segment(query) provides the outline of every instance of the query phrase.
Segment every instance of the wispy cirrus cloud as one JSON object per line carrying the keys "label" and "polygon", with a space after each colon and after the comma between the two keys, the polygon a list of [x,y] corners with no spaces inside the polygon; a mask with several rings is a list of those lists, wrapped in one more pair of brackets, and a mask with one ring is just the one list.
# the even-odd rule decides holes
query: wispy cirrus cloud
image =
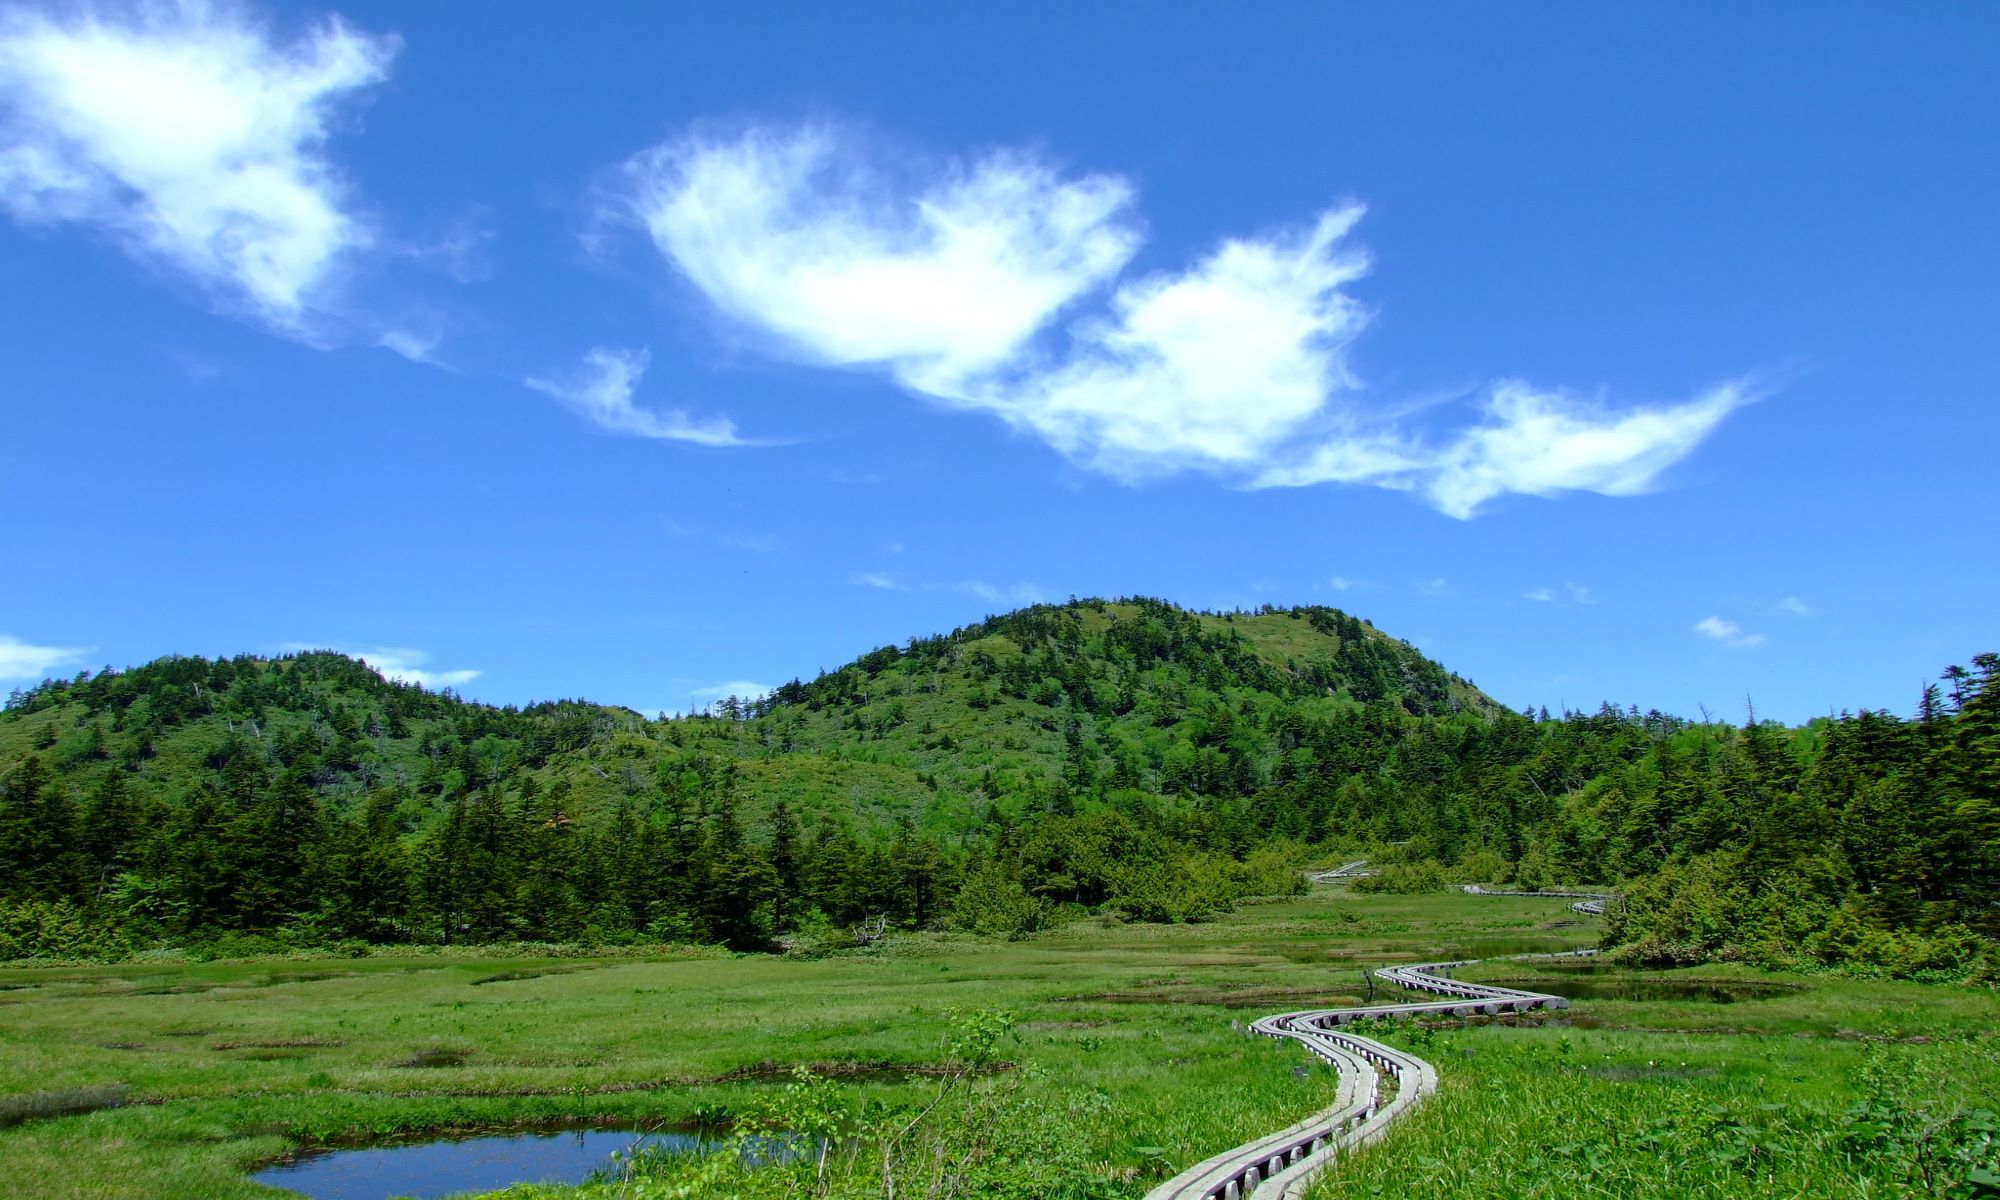
{"label": "wispy cirrus cloud", "polygon": [[0,681],[38,681],[52,676],[57,668],[75,665],[93,651],[94,647],[65,647],[33,644],[10,635],[0,634]]}
{"label": "wispy cirrus cloud", "polygon": [[981,580],[967,580],[950,586],[954,590],[961,591],[990,603],[1017,606],[1030,605],[1045,602],[1046,596],[1036,585],[1026,582],[1021,582],[1010,585],[997,585]]}
{"label": "wispy cirrus cloud", "polygon": [[530,376],[523,381],[526,387],[550,396],[603,431],[648,438],[685,441],[708,446],[734,446],[746,444],[726,417],[695,419],[676,409],[654,410],[637,406],[633,396],[649,365],[651,359],[647,350],[597,346],[585,354],[580,366],[557,374]]}
{"label": "wispy cirrus cloud", "polygon": [[[1593,606],[1596,602],[1596,598],[1588,587],[1571,582],[1567,582],[1562,586],[1570,602],[1582,606]],[[1524,599],[1540,603],[1557,603],[1561,598],[1556,589],[1548,586],[1539,586],[1521,594]]]}
{"label": "wispy cirrus cloud", "polygon": [[1488,501],[1508,492],[1546,497],[1567,491],[1586,491],[1614,497],[1639,495],[1653,488],[1662,472],[1692,451],[1728,414],[1756,397],[1752,385],[1742,380],[1722,384],[1685,403],[1620,411],[1602,402],[1508,380],[1495,386],[1484,404],[1485,420],[1418,458],[1412,468],[1384,475],[1380,482],[1421,492],[1446,514],[1467,519]]}
{"label": "wispy cirrus cloud", "polygon": [[285,45],[231,6],[188,4],[82,8],[62,17],[24,8],[0,15],[0,205],[25,224],[81,223],[102,231],[133,257],[180,275],[225,307],[302,341],[323,342],[335,323],[342,272],[356,255],[376,246],[377,234],[323,148],[351,97],[383,81],[399,46],[395,36],[366,34],[332,18]]}
{"label": "wispy cirrus cloud", "polygon": [[1801,617],[1810,617],[1815,615],[1818,611],[1796,596],[1788,595],[1777,602],[1775,608],[1790,615]]}
{"label": "wispy cirrus cloud", "polygon": [[908,591],[908,587],[893,575],[882,572],[856,572],[849,576],[849,583],[853,586],[892,591]]}
{"label": "wispy cirrus cloud", "polygon": [[1710,615],[1692,626],[1695,632],[1728,646],[1739,648],[1747,648],[1763,644],[1766,640],[1763,634],[1748,632],[1736,622],[1716,615]]}
{"label": "wispy cirrus cloud", "polygon": [[1686,401],[1632,406],[1504,379],[1482,390],[1472,421],[1439,430],[1413,424],[1409,414],[1366,393],[1346,357],[1370,314],[1350,293],[1370,264],[1350,239],[1363,207],[1339,204],[1303,226],[1226,239],[1185,268],[1119,280],[1140,241],[1132,184],[1111,174],[1068,175],[1029,151],[994,151],[965,162],[917,163],[848,128],[751,125],[727,133],[703,132],[656,146],[624,163],[617,205],[683,278],[777,353],[812,363],[881,370],[907,390],[950,406],[992,414],[1084,466],[1128,482],[1196,470],[1251,488],[1347,483],[1409,491],[1451,516],[1468,519],[1500,495],[1641,494],[1758,391],[1749,381],[1724,382]]}

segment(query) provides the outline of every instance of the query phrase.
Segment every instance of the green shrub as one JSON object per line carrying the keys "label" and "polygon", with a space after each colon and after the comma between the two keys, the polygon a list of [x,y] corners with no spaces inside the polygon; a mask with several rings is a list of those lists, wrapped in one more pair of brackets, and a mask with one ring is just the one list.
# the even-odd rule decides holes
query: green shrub
{"label": "green shrub", "polygon": [[1504,856],[1489,848],[1482,848],[1463,855],[1450,874],[1454,881],[1464,883],[1506,883],[1512,878],[1512,866]]}
{"label": "green shrub", "polygon": [[1975,976],[1990,965],[1994,952],[1990,944],[1963,926],[1945,925],[1927,934],[1913,930],[1883,928],[1865,921],[1849,907],[1834,912],[1823,928],[1805,940],[1805,951],[1822,964],[1896,978],[1945,979]]}
{"label": "green shrub", "polygon": [[996,864],[987,864],[967,874],[946,915],[947,927],[984,935],[1017,938],[1049,926],[1051,914],[1047,903],[1026,893],[1017,877]]}
{"label": "green shrub", "polygon": [[1652,965],[1687,965],[1718,957],[1731,942],[1751,898],[1741,880],[1741,855],[1717,851],[1682,863],[1669,863],[1653,876],[1627,887],[1624,902],[1608,912],[1604,944],[1621,948],[1620,958]]}
{"label": "green shrub", "polygon": [[0,901],[0,959],[83,959],[116,960],[128,955],[132,948],[122,931],[96,918],[64,899],[52,902],[32,900],[15,902]]}
{"label": "green shrub", "polygon": [[1304,847],[1288,839],[1279,839],[1265,844],[1250,852],[1241,863],[1234,864],[1231,872],[1237,898],[1255,896],[1292,896],[1305,894],[1309,887],[1304,869],[1307,853]]}

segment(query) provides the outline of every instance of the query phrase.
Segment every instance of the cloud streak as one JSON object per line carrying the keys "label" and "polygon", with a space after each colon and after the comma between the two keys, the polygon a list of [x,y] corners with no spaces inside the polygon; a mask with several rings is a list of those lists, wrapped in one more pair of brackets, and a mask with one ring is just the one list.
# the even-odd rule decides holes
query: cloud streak
{"label": "cloud streak", "polygon": [[426,651],[405,647],[384,647],[354,648],[299,641],[285,644],[284,649],[290,653],[329,649],[360,660],[379,675],[391,681],[413,684],[432,690],[460,686],[481,676],[483,672],[476,669],[433,670],[427,667],[430,657]]}
{"label": "cloud streak", "polygon": [[23,681],[38,682],[53,675],[56,668],[73,664],[92,651],[93,647],[64,647],[36,645],[9,635],[0,634],[0,681]]}
{"label": "cloud streak", "polygon": [[1766,640],[1763,634],[1747,632],[1736,622],[1712,614],[1696,623],[1693,628],[1697,633],[1728,646],[1739,648],[1747,648],[1763,644]]}
{"label": "cloud streak", "polygon": [[399,47],[395,37],[364,34],[332,18],[285,46],[228,8],[191,4],[143,8],[118,21],[86,12],[63,20],[23,9],[0,17],[0,205],[25,224],[82,223],[102,231],[133,257],[180,275],[228,308],[302,341],[323,342],[344,264],[377,240],[324,151],[339,109],[351,96],[382,81]]}
{"label": "cloud streak", "polygon": [[1448,515],[1467,519],[1492,499],[1508,492],[1546,497],[1565,491],[1587,491],[1620,498],[1651,491],[1661,473],[1692,451],[1728,414],[1754,397],[1745,382],[1724,383],[1683,404],[1616,411],[1605,405],[1511,381],[1496,385],[1484,406],[1486,419],[1403,471],[1386,474],[1382,480],[1394,486],[1412,486]]}
{"label": "cloud streak", "polygon": [[615,214],[643,228],[667,263],[727,317],[782,356],[822,365],[880,370],[906,390],[952,407],[991,414],[1085,467],[1129,483],[1193,470],[1249,488],[1352,484],[1403,490],[1462,520],[1503,495],[1643,494],[1757,391],[1748,381],[1725,382],[1684,401],[1629,407],[1508,379],[1486,387],[1457,429],[1427,430],[1365,391],[1346,359],[1370,314],[1350,293],[1370,265],[1350,239],[1363,207],[1338,204],[1301,226],[1226,239],[1184,268],[1120,279],[1141,241],[1131,183],[1109,174],[1069,175],[1027,151],[997,150],[971,160],[923,164],[882,150],[851,129],[757,125],[675,139],[624,163]]}
{"label": "cloud streak", "polygon": [[483,671],[472,669],[432,670],[425,666],[431,656],[422,651],[406,648],[376,648],[356,653],[358,657],[379,674],[392,681],[415,684],[431,690],[461,686],[479,677]]}
{"label": "cloud streak", "polygon": [[697,420],[678,410],[648,410],[634,403],[634,394],[651,361],[647,350],[596,347],[586,353],[579,367],[558,374],[527,377],[523,382],[529,388],[555,398],[566,407],[606,432],[656,439],[685,441],[708,446],[737,446],[747,444],[736,434],[733,422],[721,417]]}

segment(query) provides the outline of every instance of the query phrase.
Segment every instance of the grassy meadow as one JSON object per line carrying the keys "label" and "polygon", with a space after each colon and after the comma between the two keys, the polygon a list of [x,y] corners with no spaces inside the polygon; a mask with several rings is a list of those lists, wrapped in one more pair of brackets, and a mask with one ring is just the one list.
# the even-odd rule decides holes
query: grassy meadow
{"label": "grassy meadow", "polygon": [[[300,1148],[451,1130],[599,1122],[664,1126],[759,1107],[804,1064],[887,1106],[917,1104],[958,1012],[1003,1008],[1017,1015],[1001,1073],[1018,1092],[1060,1101],[1060,1131],[1106,1195],[1138,1195],[1174,1168],[1300,1117],[1330,1100],[1334,1078],[1293,1047],[1241,1035],[1231,1026],[1271,1011],[1362,1001],[1367,966],[1421,958],[1552,950],[1593,943],[1596,927],[1553,900],[1353,894],[1323,887],[1302,898],[1249,905],[1207,924],[1172,926],[1085,922],[1014,943],[916,935],[815,959],[723,955],[511,958],[484,953],[0,970],[0,1196],[281,1197],[244,1174]],[[1991,991],[1706,967],[1639,978],[1712,980],[1738,988],[1733,1001],[1618,990],[1634,974],[1587,966],[1580,977],[1606,994],[1579,1002],[1560,1021],[1402,1027],[1384,1032],[1437,1062],[1444,1084],[1437,1101],[1322,1181],[1314,1195],[1974,1195],[1978,1135],[1958,1113],[2000,1106],[2000,1000]],[[1482,978],[1577,982],[1575,969],[1498,961],[1473,969]]]}

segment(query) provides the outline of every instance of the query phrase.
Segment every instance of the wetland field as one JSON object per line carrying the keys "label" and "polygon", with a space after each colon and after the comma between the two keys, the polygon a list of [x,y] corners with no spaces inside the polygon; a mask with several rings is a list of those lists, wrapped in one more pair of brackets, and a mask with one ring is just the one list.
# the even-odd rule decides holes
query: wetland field
{"label": "wetland field", "polygon": [[[314,1152],[480,1134],[598,1128],[680,1134],[676,1143],[707,1146],[756,1114],[813,1134],[830,1113],[924,1114],[943,1090],[985,1114],[971,1148],[993,1160],[944,1177],[963,1195],[1136,1197],[1183,1166],[1329,1104],[1336,1079],[1295,1048],[1242,1033],[1265,1012],[1368,1002],[1370,967],[1445,957],[1490,956],[1461,975],[1573,997],[1570,1010],[1506,1018],[1387,1024],[1370,1032],[1436,1064],[1440,1092],[1381,1141],[1319,1177],[1311,1196],[1972,1196],[1993,1194],[1992,1110],[2000,1107],[2000,996],[1989,990],[1711,966],[1650,973],[1604,963],[1497,958],[1593,945],[1597,926],[1554,899],[1360,894],[1319,887],[1190,926],[1083,922],[1014,942],[915,934],[816,958],[705,952],[511,957],[486,952],[199,963],[163,962],[0,970],[0,1196],[280,1198],[251,1174]],[[516,1196],[880,1195],[879,1169],[862,1153],[831,1172],[808,1161],[755,1165],[729,1147],[708,1156],[641,1156],[631,1178],[515,1189]],[[976,1055],[964,1048],[968,1025],[985,1030]]]}

